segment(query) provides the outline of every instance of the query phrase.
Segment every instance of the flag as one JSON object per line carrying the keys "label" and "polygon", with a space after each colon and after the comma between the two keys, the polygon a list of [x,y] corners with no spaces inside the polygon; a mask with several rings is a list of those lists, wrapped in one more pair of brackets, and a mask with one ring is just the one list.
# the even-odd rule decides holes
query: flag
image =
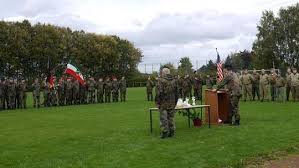
{"label": "flag", "polygon": [[85,82],[84,79],[83,75],[81,73],[78,68],[77,68],[71,64],[67,64],[67,69],[66,67],[65,73],[70,75],[72,76],[77,80],[78,80],[83,86]]}
{"label": "flag", "polygon": [[217,49],[216,47],[217,57],[217,63],[216,61],[217,69],[217,81],[219,82],[223,80],[223,73],[222,66],[223,64],[220,58],[219,54],[217,50]]}

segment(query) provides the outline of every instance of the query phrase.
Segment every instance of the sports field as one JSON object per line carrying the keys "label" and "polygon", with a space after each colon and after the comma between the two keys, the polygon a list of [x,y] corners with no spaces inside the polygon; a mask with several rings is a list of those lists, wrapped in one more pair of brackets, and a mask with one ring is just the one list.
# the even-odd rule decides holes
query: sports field
{"label": "sports field", "polygon": [[15,168],[101,168],[122,168],[126,167],[133,168],[160,168],[165,167],[169,168],[202,167],[242,167],[245,160],[254,160],[259,157],[264,157],[276,151],[283,151],[294,152],[299,144],[299,103],[246,102],[241,104],[241,126],[237,127],[227,126],[214,126],[210,129],[206,126],[199,128],[188,128],[186,118],[176,114],[177,135],[173,138],[163,140],[159,139],[159,129],[158,112],[154,116],[154,133],[149,133],[149,117],[147,109],[155,105],[145,100],[145,88],[129,88],[128,93],[128,101],[124,103],[98,104],[75,106],[33,109],[29,98],[30,109],[0,112],[0,167]]}

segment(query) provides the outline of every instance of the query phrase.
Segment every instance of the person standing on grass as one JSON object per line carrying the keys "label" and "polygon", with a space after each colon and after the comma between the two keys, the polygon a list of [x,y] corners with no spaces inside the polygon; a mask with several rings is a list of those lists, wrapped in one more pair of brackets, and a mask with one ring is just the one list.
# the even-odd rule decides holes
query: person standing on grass
{"label": "person standing on grass", "polygon": [[240,125],[240,121],[239,104],[240,99],[242,95],[240,85],[236,74],[232,71],[232,67],[230,65],[226,65],[223,71],[224,75],[224,79],[217,85],[217,89],[212,90],[215,92],[220,89],[224,88],[226,86],[227,89],[230,96],[230,100],[231,108],[230,118],[229,118],[232,125],[236,125],[236,126]]}
{"label": "person standing on grass", "polygon": [[291,68],[289,68],[287,69],[286,82],[286,101],[289,101],[289,99],[291,91],[291,82],[293,74]]}
{"label": "person standing on grass", "polygon": [[256,95],[259,101],[260,99],[259,85],[260,81],[260,76],[254,68],[252,76],[253,77],[252,86],[252,97],[254,102]]}
{"label": "person standing on grass", "polygon": [[104,88],[104,83],[103,78],[99,78],[98,82],[96,83],[97,93],[97,102],[99,103],[103,103]]}
{"label": "person standing on grass", "polygon": [[153,101],[153,92],[154,82],[152,81],[150,76],[149,76],[146,84],[147,96],[147,100],[149,101]]}
{"label": "person standing on grass", "polygon": [[175,112],[175,108],[178,98],[178,94],[176,82],[170,73],[170,69],[166,68],[163,68],[161,72],[161,78],[158,79],[157,84],[157,91],[155,101],[156,99],[156,104],[159,110],[160,114],[160,121],[161,137],[159,138],[163,139],[169,137],[173,137],[175,133],[175,124],[174,120]]}
{"label": "person standing on grass", "polygon": [[270,90],[271,96],[271,100],[274,101],[275,101],[276,97],[277,97],[276,94],[276,83],[277,75],[274,68],[273,70],[272,68],[271,73],[269,77]]}
{"label": "person standing on grass", "polygon": [[40,91],[41,87],[39,81],[39,80],[37,77],[32,85],[33,90],[32,94],[33,92],[33,105],[35,109],[36,107],[39,108],[40,106]]}
{"label": "person standing on grass", "polygon": [[262,102],[266,99],[268,99],[269,82],[269,78],[267,74],[266,74],[264,69],[262,69],[262,72],[260,76],[260,86],[261,102]]}
{"label": "person standing on grass", "polygon": [[284,100],[284,91],[285,81],[283,77],[282,77],[280,72],[279,71],[276,79],[276,97],[277,101],[284,102],[285,98]]}
{"label": "person standing on grass", "polygon": [[126,91],[127,89],[125,77],[123,76],[121,80],[120,81],[119,85],[120,89],[120,100],[121,102],[125,102],[126,100]]}
{"label": "person standing on grass", "polygon": [[105,89],[105,101],[106,103],[110,103],[111,101],[111,96],[112,84],[109,77],[107,77],[105,84],[104,91]]}
{"label": "person standing on grass", "polygon": [[249,98],[249,100],[252,100],[252,85],[253,77],[252,77],[250,73],[249,75],[247,68],[246,70],[245,68],[244,73],[241,78],[241,81],[243,85],[243,96],[245,103],[247,99],[247,95]]}
{"label": "person standing on grass", "polygon": [[294,68],[293,70],[293,74],[291,82],[292,91],[292,95],[293,99],[294,102],[298,100],[299,90],[299,74],[297,73],[297,69]]}

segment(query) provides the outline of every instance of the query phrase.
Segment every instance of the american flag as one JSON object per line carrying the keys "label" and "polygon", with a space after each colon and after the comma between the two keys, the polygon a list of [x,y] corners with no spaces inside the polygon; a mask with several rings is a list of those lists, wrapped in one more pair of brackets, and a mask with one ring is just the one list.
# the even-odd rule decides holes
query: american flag
{"label": "american flag", "polygon": [[217,49],[216,47],[217,57],[217,64],[216,62],[217,66],[217,81],[219,82],[223,80],[223,73],[222,66],[223,64],[220,58],[219,54],[217,50]]}

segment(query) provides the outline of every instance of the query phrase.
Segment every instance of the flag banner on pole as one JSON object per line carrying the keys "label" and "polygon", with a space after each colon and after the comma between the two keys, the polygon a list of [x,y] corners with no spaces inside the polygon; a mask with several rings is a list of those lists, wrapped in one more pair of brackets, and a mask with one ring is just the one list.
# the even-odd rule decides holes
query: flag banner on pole
{"label": "flag banner on pole", "polygon": [[67,64],[67,70],[66,68],[65,73],[70,75],[72,76],[77,80],[78,80],[83,86],[85,82],[84,79],[83,75],[81,73],[78,68],[77,68],[71,64]]}
{"label": "flag banner on pole", "polygon": [[217,68],[217,81],[219,82],[223,80],[223,73],[222,66],[223,64],[220,58],[220,56],[216,48],[217,56],[217,64],[216,62]]}

